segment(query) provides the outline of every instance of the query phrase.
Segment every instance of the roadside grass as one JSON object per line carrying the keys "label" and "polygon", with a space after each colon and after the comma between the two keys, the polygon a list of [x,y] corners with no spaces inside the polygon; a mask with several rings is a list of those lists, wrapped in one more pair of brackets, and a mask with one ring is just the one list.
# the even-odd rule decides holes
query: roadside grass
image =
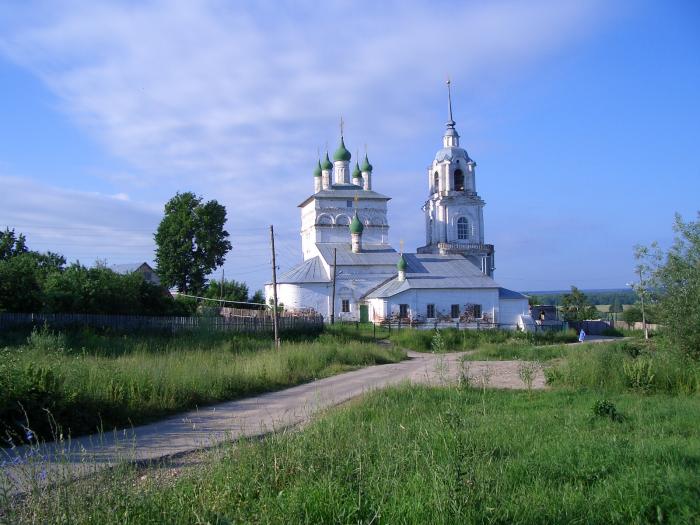
{"label": "roadside grass", "polygon": [[[577,341],[577,334],[572,330],[564,332],[527,333],[505,330],[460,330],[453,328],[439,330],[444,343],[444,350],[448,352],[472,350],[486,346],[500,347],[519,346],[526,347],[534,345],[552,345]],[[433,352],[432,342],[436,331],[432,330],[409,329],[393,330],[390,336],[391,341],[397,346],[420,352]]]}
{"label": "roadside grass", "polygon": [[26,427],[31,429],[37,437],[50,440],[56,433],[51,417],[65,435],[76,435],[142,423],[199,406],[285,388],[308,381],[367,365],[397,362],[405,357],[405,352],[396,348],[354,341],[328,334],[309,336],[297,335],[298,342],[284,342],[280,351],[273,349],[271,338],[241,334],[190,333],[173,335],[138,334],[129,336],[91,333],[61,333],[44,329],[32,332],[23,344],[0,349],[0,434],[4,439],[1,445],[8,446],[10,436],[15,443],[22,442]]}
{"label": "roadside grass", "polygon": [[246,441],[207,452],[201,464],[185,470],[164,464],[143,470],[131,466],[103,472],[95,478],[36,491],[5,511],[12,523],[337,523],[601,523],[692,523],[700,513],[698,470],[700,466],[700,398],[694,396],[643,395],[622,393],[559,390],[534,393],[402,386],[372,393],[361,400],[332,411],[299,432],[282,432],[258,441]]}
{"label": "roadside grass", "polygon": [[612,391],[614,392],[631,391],[641,394],[700,395],[700,362],[668,346],[663,338],[656,338],[647,342],[643,340],[624,341],[593,345],[586,349],[581,348],[577,345],[567,348],[566,359],[554,363],[544,369],[546,380],[551,386],[582,390]]}

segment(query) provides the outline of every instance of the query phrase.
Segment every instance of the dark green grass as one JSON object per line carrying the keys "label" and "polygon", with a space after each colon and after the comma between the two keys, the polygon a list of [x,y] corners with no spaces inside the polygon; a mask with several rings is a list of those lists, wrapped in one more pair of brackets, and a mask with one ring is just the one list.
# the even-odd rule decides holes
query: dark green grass
{"label": "dark green grass", "polygon": [[43,439],[51,439],[53,433],[47,411],[62,428],[64,435],[75,435],[137,424],[199,406],[284,388],[362,366],[400,361],[406,353],[395,348],[348,340],[343,337],[325,334],[312,338],[299,336],[302,341],[284,342],[280,351],[274,349],[270,338],[231,334],[192,333],[173,336],[141,334],[131,336],[87,333],[75,334],[56,333],[44,330],[32,333],[24,344],[0,349],[0,435],[6,437],[9,431],[16,443],[22,439],[24,426],[28,426]]}
{"label": "dark green grass", "polygon": [[[441,329],[440,333],[444,343],[442,350],[447,352],[472,350],[489,345],[497,348],[518,347],[529,347],[535,345],[548,345],[575,342],[578,335],[572,331],[561,332],[529,333],[501,330],[459,330],[451,328],[449,329]],[[436,330],[419,330],[410,329],[392,330],[390,337],[391,341],[398,346],[420,352],[430,352],[434,350],[433,342]]]}
{"label": "dark green grass", "polygon": [[619,393],[601,400],[600,393],[556,391],[534,393],[401,387],[370,394],[362,402],[334,411],[298,433],[284,433],[214,451],[202,464],[174,478],[162,475],[167,469],[113,471],[77,485],[66,485],[33,494],[10,516],[14,522],[69,523],[488,523],[517,524],[566,523],[604,524],[655,523],[694,523],[700,515],[700,398],[694,397],[643,396]]}

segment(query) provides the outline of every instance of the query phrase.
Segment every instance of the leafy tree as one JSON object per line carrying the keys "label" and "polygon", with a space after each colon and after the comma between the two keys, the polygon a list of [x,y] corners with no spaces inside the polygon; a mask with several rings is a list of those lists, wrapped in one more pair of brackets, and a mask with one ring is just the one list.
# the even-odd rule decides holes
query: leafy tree
{"label": "leafy tree", "polygon": [[265,303],[265,299],[264,294],[262,290],[257,290],[250,299],[249,302],[256,303]]}
{"label": "leafy tree", "polygon": [[17,237],[14,230],[7,229],[0,234],[0,311],[19,312],[35,312],[42,309],[44,296],[43,286],[49,274],[61,271],[66,260],[60,255],[49,252],[44,254],[28,250],[25,237],[21,232]]}
{"label": "leafy tree", "polygon": [[530,306],[541,305],[542,303],[540,297],[536,295],[533,294],[528,296],[528,302]]}
{"label": "leafy tree", "polygon": [[611,305],[610,304],[609,312],[615,314],[623,312],[623,308],[619,298],[615,297]]}
{"label": "leafy tree", "polygon": [[700,211],[696,221],[684,222],[679,214],[676,214],[673,228],[675,233],[674,243],[667,252],[662,252],[654,242],[650,248],[636,247],[636,254],[643,276],[645,269],[649,269],[648,289],[654,290],[658,300],[657,319],[665,326],[665,334],[675,346],[695,357],[700,357]]}
{"label": "leafy tree", "polygon": [[245,283],[232,280],[223,279],[223,287],[221,280],[210,280],[203,293],[203,296],[212,299],[223,299],[229,301],[248,302],[248,287]]}
{"label": "leafy tree", "polygon": [[0,261],[0,311],[29,313],[39,311],[42,306],[43,299],[41,275],[37,267],[36,260],[30,253],[23,253]]}
{"label": "leafy tree", "polygon": [[630,326],[637,322],[642,322],[642,315],[641,308],[635,305],[633,305],[623,311],[621,316],[622,320]]}
{"label": "leafy tree", "polygon": [[598,319],[600,316],[596,308],[589,301],[585,294],[576,287],[572,285],[570,294],[564,294],[561,301],[561,310],[563,318],[567,321],[580,321],[588,319]]}
{"label": "leafy tree", "polygon": [[28,252],[28,249],[26,245],[26,237],[21,233],[16,237],[14,229],[5,228],[5,231],[0,233],[0,260],[7,260],[18,255]]}
{"label": "leafy tree", "polygon": [[206,276],[223,263],[227,252],[231,249],[231,244],[227,239],[229,235],[224,226],[226,219],[226,208],[214,200],[203,203],[201,198],[190,192],[178,193],[165,205],[164,216],[155,235],[157,272],[163,284],[167,286],[176,286],[181,293],[202,292],[206,283]]}

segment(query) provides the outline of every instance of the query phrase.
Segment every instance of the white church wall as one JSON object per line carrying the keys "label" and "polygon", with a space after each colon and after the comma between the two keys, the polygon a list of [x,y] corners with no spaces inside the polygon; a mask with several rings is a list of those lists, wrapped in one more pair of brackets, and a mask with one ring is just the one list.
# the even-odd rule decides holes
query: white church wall
{"label": "white church wall", "polygon": [[[315,283],[295,284],[283,283],[278,285],[278,304],[283,304],[286,310],[296,310],[312,308],[327,319],[329,307],[330,284],[324,283]],[[268,304],[273,295],[272,285],[265,285],[265,291],[266,301]]]}
{"label": "white church wall", "polygon": [[528,299],[525,298],[521,299],[500,299],[500,312],[497,321],[499,324],[504,325],[503,328],[515,329],[518,323],[520,316],[529,313]]}
{"label": "white church wall", "polygon": [[388,299],[388,309],[383,316],[399,314],[399,304],[409,304],[409,316],[425,319],[427,315],[427,304],[435,304],[436,316],[443,315],[450,315],[452,304],[458,304],[462,312],[466,304],[476,304],[481,305],[482,311],[490,316],[498,316],[499,302],[497,289],[412,289],[400,293]]}

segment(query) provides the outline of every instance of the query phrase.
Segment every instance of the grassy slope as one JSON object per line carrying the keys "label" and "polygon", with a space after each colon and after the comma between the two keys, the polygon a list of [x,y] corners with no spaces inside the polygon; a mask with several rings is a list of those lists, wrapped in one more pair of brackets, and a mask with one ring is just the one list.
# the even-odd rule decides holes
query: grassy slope
{"label": "grassy slope", "polygon": [[591,407],[600,396],[594,393],[559,391],[535,393],[446,389],[405,387],[376,392],[355,405],[336,410],[299,433],[286,433],[269,437],[263,441],[225,448],[198,468],[174,481],[149,483],[156,470],[144,477],[132,470],[106,474],[101,483],[92,482],[60,489],[61,494],[42,494],[27,502],[23,519],[49,522],[104,523],[231,523],[235,522],[308,523],[644,523],[648,522],[689,523],[700,514],[700,426],[700,399],[693,397],[641,396],[621,392],[608,398],[625,417],[621,422],[592,414]]}
{"label": "grassy slope", "polygon": [[27,416],[32,430],[48,439],[51,431],[44,407],[49,409],[57,422],[74,435],[95,431],[100,424],[106,429],[143,422],[206,404],[284,388],[361,366],[400,361],[405,355],[403,351],[350,340],[337,335],[325,335],[296,342],[284,343],[280,352],[271,348],[271,340],[267,338],[220,334],[185,334],[178,336],[101,336],[90,333],[70,337],[60,334],[34,333],[26,343],[0,350],[0,427],[22,432],[16,421],[24,423]]}

